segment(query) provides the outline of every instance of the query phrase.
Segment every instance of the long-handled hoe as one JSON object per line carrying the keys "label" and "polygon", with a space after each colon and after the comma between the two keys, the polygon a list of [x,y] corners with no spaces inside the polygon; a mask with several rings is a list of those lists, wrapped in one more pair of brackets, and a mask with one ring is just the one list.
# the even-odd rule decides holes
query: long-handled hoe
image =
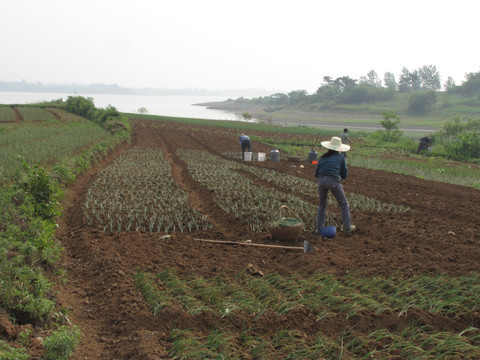
{"label": "long-handled hoe", "polygon": [[254,246],[258,247],[271,248],[291,250],[303,250],[304,253],[309,253],[314,251],[314,247],[308,241],[304,240],[304,246],[302,247],[289,246],[277,245],[263,244],[248,242],[238,242],[232,241],[216,240],[210,239],[194,238],[194,240],[204,242],[231,245],[235,245]]}

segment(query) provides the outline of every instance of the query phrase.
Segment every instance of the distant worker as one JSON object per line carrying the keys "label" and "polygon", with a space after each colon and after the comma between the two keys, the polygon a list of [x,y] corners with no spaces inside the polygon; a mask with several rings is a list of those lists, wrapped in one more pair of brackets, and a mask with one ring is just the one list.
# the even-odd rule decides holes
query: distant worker
{"label": "distant worker", "polygon": [[330,191],[337,201],[341,210],[343,226],[345,231],[349,232],[353,231],[357,228],[351,224],[351,216],[349,208],[349,204],[344,193],[343,186],[340,181],[348,177],[348,170],[345,157],[341,153],[349,150],[351,146],[342,144],[340,137],[332,137],[330,141],[324,141],[320,144],[329,150],[320,157],[315,172],[315,177],[317,180],[319,199],[319,203],[317,211],[317,217],[316,230],[319,234],[325,223],[327,203],[328,193]]}
{"label": "distant worker", "polygon": [[423,136],[425,137],[420,138],[419,143],[417,150],[417,154],[418,154],[423,150],[427,150],[430,145],[430,139],[429,135]]}
{"label": "distant worker", "polygon": [[246,134],[242,133],[239,138],[239,143],[241,147],[242,151],[242,159],[245,160],[245,152],[247,149],[250,153],[252,151],[252,147],[251,142],[249,136],[245,135]]}
{"label": "distant worker", "polygon": [[[345,127],[343,131],[340,135],[341,140],[342,144],[344,144],[348,145],[348,143],[353,144],[353,142],[349,137],[348,133],[348,129],[346,128]],[[346,158],[347,156],[346,152],[342,152],[342,156],[343,154]]]}

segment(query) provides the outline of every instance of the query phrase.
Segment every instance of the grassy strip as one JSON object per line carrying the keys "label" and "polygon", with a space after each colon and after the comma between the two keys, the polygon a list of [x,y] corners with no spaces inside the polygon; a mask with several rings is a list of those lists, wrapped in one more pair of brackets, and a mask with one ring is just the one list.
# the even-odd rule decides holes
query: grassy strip
{"label": "grassy strip", "polygon": [[430,180],[471,187],[480,189],[480,169],[476,166],[468,166],[468,164],[463,164],[449,165],[444,162],[432,160],[426,161],[394,159],[384,159],[373,156],[351,156],[348,160],[349,164],[353,166],[396,173],[413,176],[422,179]]}
{"label": "grassy strip", "polygon": [[[100,141],[87,148],[80,148],[81,152],[77,156],[73,150],[68,157],[64,157],[61,162],[54,162],[48,167],[41,165],[29,166],[27,161],[23,161],[24,171],[18,173],[16,180],[1,185],[0,202],[0,309],[8,314],[13,324],[30,324],[35,332],[22,333],[17,339],[15,349],[0,341],[0,358],[22,359],[28,351],[30,337],[48,334],[44,341],[45,359],[68,359],[80,335],[77,329],[68,325],[68,311],[59,307],[55,300],[54,285],[50,279],[62,280],[62,270],[55,267],[63,248],[55,239],[55,217],[59,215],[60,209],[58,203],[62,196],[62,186],[73,181],[76,175],[88,168],[120,143],[129,139],[130,135],[128,123],[123,130],[105,137]],[[88,133],[81,136],[89,137]]]}
{"label": "grassy strip", "polygon": [[[265,123],[252,123],[241,121],[215,120],[188,118],[173,117],[154,115],[139,114],[127,113],[128,116],[133,119],[149,120],[154,121],[165,121],[190,124],[203,126],[224,128],[237,130],[240,132],[244,131],[269,132],[305,135],[317,135],[319,131],[319,127],[311,127],[303,125],[293,126],[272,125]],[[325,130],[324,134],[333,133],[337,133],[338,131]]]}

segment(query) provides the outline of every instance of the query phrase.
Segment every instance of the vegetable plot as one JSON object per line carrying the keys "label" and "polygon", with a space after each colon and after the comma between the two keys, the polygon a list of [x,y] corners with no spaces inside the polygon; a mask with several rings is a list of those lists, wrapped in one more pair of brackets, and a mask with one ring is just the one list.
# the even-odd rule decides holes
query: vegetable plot
{"label": "vegetable plot", "polygon": [[41,108],[37,107],[17,107],[18,111],[22,114],[23,120],[28,122],[33,121],[46,121],[53,120],[55,119],[52,113],[49,112]]}
{"label": "vegetable plot", "polygon": [[[187,164],[192,177],[212,191],[216,203],[222,210],[243,222],[253,231],[268,232],[268,226],[274,219],[276,213],[281,205],[288,205],[304,223],[306,229],[315,229],[315,216],[317,206],[300,198],[288,192],[281,192],[256,184],[251,180],[235,171],[245,165],[204,152],[180,150],[178,154]],[[329,221],[335,221],[332,217]]]}
{"label": "vegetable plot", "polygon": [[101,230],[119,231],[124,230],[131,230],[143,232],[166,232],[178,230],[182,232],[209,229],[213,227],[206,216],[195,210],[189,203],[188,194],[175,184],[171,174],[171,166],[159,150],[136,147],[131,149],[102,171],[93,185],[89,188],[85,205],[85,215],[87,222]]}
{"label": "vegetable plot", "polygon": [[13,111],[11,107],[7,106],[0,106],[0,123],[3,122],[14,122],[15,120],[15,116]]}
{"label": "vegetable plot", "polygon": [[[213,228],[206,215],[200,213],[189,203],[188,194],[175,183],[171,174],[171,166],[159,150],[136,147],[130,150],[102,172],[88,192],[85,207],[85,215],[88,223],[102,230],[116,231],[127,230],[146,232],[169,232],[173,231],[188,232]],[[232,215],[252,231],[257,232],[268,232],[280,206],[287,204],[304,224],[306,229],[314,230],[316,226],[316,187],[315,182],[285,174],[279,175],[276,171],[249,166],[204,152],[188,150],[179,150],[178,155],[186,163],[192,177],[211,191],[216,205],[226,213]],[[408,208],[398,207],[359,195],[349,194],[352,210],[375,211],[408,211]],[[262,186],[238,171],[248,171],[262,182],[271,183],[274,187]],[[326,223],[330,225],[341,225],[337,215],[328,211]],[[331,199],[332,205],[337,202]]]}

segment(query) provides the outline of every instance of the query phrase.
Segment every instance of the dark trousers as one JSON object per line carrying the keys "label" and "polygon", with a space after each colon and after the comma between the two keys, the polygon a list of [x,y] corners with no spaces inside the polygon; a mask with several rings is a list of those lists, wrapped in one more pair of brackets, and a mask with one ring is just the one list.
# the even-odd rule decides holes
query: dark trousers
{"label": "dark trousers", "polygon": [[428,145],[429,145],[427,142],[421,141],[420,142],[417,149],[417,154],[419,154],[421,150],[426,150],[428,149]]}
{"label": "dark trousers", "polygon": [[241,144],[242,152],[242,159],[245,160],[245,155],[244,155],[246,150],[248,150],[250,152],[252,151],[252,147],[251,142],[250,140],[243,140]]}

